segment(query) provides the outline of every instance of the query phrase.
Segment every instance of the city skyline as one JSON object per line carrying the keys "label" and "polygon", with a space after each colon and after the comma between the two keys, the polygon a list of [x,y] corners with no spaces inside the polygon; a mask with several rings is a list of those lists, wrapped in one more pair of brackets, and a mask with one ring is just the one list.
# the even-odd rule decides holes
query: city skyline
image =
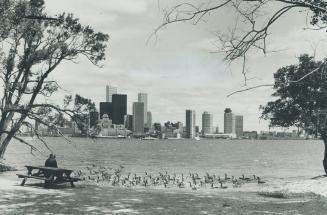
{"label": "city skyline", "polygon": [[[211,32],[217,28],[212,22],[218,20],[216,15],[208,16],[208,24],[195,26],[187,24],[172,25],[163,31],[159,32],[156,42],[145,43],[153,31],[162,21],[162,9],[169,8],[174,5],[174,1],[154,1],[146,0],[121,2],[106,0],[100,0],[95,4],[80,0],[69,2],[61,0],[55,1],[46,0],[47,10],[51,13],[57,13],[61,11],[73,12],[77,17],[81,17],[81,22],[87,24],[110,35],[107,58],[100,69],[88,64],[84,58],[78,58],[78,64],[63,63],[51,77],[59,83],[66,91],[51,98],[57,103],[62,101],[63,95],[69,93],[73,94],[77,93],[91,99],[97,103],[104,101],[103,94],[98,93],[110,80],[110,85],[119,86],[120,92],[129,95],[127,107],[129,114],[132,107],[132,102],[137,100],[137,92],[148,92],[150,104],[148,108],[152,113],[154,122],[163,122],[167,119],[174,119],[183,122],[185,109],[195,109],[197,113],[196,117],[200,119],[202,111],[207,111],[214,114],[213,124],[223,129],[223,118],[221,114],[225,107],[229,107],[237,113],[241,113],[247,118],[243,126],[249,130],[269,130],[268,122],[260,119],[259,106],[267,103],[271,98],[272,89],[268,88],[262,88],[246,92],[227,98],[228,94],[236,90],[241,89],[244,84],[244,78],[241,73],[241,62],[237,62],[228,67],[223,60],[223,56],[218,54],[211,54],[217,37]],[[277,53],[268,53],[266,57],[257,53],[248,56],[248,86],[273,83],[273,74],[279,68],[296,62],[300,53],[312,53],[312,46],[319,41],[324,41],[322,33],[303,30],[305,21],[295,13],[286,23],[275,25],[281,30],[271,36],[270,50],[281,50]],[[320,42],[316,50],[316,59],[321,58],[326,43]],[[276,43],[276,37],[283,38]]]}
{"label": "city skyline", "polygon": [[[128,112],[126,104],[127,104],[127,95],[123,94],[118,94],[117,91],[118,87],[114,87],[115,93],[110,93],[110,99],[112,102],[100,102],[98,107],[99,115],[99,119],[101,119],[103,114],[107,114],[109,118],[113,124],[122,125],[126,126],[126,118],[132,117],[132,124],[133,122],[132,130],[140,133],[141,127],[139,123],[140,116],[133,116],[137,113],[140,114],[141,103],[143,103],[143,117],[144,129],[146,126],[149,130],[152,127],[153,123],[159,123],[152,121],[152,115],[151,111],[147,111],[148,99],[147,101],[148,94],[144,92],[138,94],[138,100],[133,102],[132,111],[131,109],[132,115]],[[187,135],[193,138],[196,133],[194,128],[198,127],[201,128],[202,135],[215,133],[215,128],[220,127],[213,124],[214,115],[206,111],[203,112],[201,118],[201,122],[196,123],[196,111],[187,109],[186,112],[186,117],[184,121],[177,121],[185,124]],[[224,120],[223,124],[224,128],[224,133],[235,133],[238,137],[242,136],[243,132],[243,116],[233,114],[231,108],[226,108],[224,112]],[[109,89],[113,86],[106,85],[106,100],[108,101]],[[164,124],[165,123],[170,120],[165,120]],[[226,114],[228,115],[226,119]],[[162,124],[164,123],[158,122]]]}

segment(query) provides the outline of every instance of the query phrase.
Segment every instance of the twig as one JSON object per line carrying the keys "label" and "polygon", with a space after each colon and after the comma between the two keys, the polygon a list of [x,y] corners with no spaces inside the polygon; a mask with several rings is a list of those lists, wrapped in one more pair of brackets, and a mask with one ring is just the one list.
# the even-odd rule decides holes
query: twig
{"label": "twig", "polygon": [[271,87],[275,85],[271,84],[262,84],[264,85],[259,85],[252,87],[247,88],[242,90],[238,90],[231,93],[226,96],[229,97],[235,94],[247,91],[258,88],[265,87]]}

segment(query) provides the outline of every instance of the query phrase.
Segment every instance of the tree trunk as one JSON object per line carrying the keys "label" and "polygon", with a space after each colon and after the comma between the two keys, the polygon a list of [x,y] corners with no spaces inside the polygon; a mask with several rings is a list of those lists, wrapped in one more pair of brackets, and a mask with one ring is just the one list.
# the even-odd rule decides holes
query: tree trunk
{"label": "tree trunk", "polygon": [[9,141],[7,141],[7,138],[3,138],[3,136],[0,140],[0,159],[3,159],[3,157],[9,143]]}
{"label": "tree trunk", "polygon": [[326,134],[322,134],[321,136],[324,142],[325,147],[324,156],[323,164],[326,175],[327,173],[327,134],[325,133]]}
{"label": "tree trunk", "polygon": [[4,135],[0,136],[0,159],[3,159],[4,157],[5,152],[12,138],[12,135],[2,134]]}

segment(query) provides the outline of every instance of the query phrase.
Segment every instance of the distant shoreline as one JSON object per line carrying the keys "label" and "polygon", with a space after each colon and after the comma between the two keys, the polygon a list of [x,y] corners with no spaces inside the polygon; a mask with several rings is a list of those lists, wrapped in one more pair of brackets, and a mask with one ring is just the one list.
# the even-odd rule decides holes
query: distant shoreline
{"label": "distant shoreline", "polygon": [[[218,138],[201,138],[197,140],[196,139],[180,138],[176,138],[152,139],[132,138],[113,138],[115,137],[106,138],[104,137],[100,138],[76,136],[65,136],[66,138],[79,139],[84,139],[103,140],[137,140],[146,142],[155,141],[206,141],[204,140],[213,141],[221,140],[226,141],[281,141],[279,140],[288,141],[286,140],[295,141],[323,141],[319,138],[306,139],[298,138],[283,138],[263,139],[242,139],[236,138],[232,139]],[[45,136],[42,138],[62,138],[64,137],[58,136]],[[30,136],[21,136],[19,137],[23,137],[27,139],[31,138],[32,139],[37,139]]]}

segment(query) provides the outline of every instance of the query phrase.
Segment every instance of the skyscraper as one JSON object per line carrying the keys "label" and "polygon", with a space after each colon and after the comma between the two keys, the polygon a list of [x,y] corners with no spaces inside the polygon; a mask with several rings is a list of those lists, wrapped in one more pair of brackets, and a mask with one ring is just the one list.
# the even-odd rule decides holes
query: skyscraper
{"label": "skyscraper", "polygon": [[152,124],[152,114],[149,110],[147,113],[147,127],[150,128],[151,128]]}
{"label": "skyscraper", "polygon": [[235,118],[235,128],[236,136],[238,137],[242,137],[243,135],[243,116],[241,115],[236,115]]}
{"label": "skyscraper", "polygon": [[125,128],[131,131],[133,130],[133,115],[125,115],[124,118],[124,122]]}
{"label": "skyscraper", "polygon": [[194,138],[195,136],[195,110],[186,110],[186,138]]}
{"label": "skyscraper", "polygon": [[117,94],[117,87],[112,86],[108,85],[106,85],[106,102],[112,102],[112,96],[113,94]]}
{"label": "skyscraper", "polygon": [[224,114],[224,133],[229,134],[235,134],[235,115],[233,114],[231,109],[230,108],[226,108]]}
{"label": "skyscraper", "polygon": [[113,109],[112,123],[118,125],[123,125],[124,123],[124,117],[127,113],[127,95],[119,94],[113,94],[112,97],[112,111]]}
{"label": "skyscraper", "polygon": [[100,119],[102,119],[104,114],[107,114],[110,119],[112,119],[113,115],[113,107],[111,102],[100,102]]}
{"label": "skyscraper", "polygon": [[143,102],[144,104],[144,115],[143,113],[144,119],[144,123],[147,124],[147,111],[148,101],[148,97],[147,93],[138,93],[138,102]]}
{"label": "skyscraper", "polygon": [[202,135],[209,134],[213,133],[213,115],[205,111],[202,115]]}
{"label": "skyscraper", "polygon": [[134,135],[143,135],[144,131],[144,103],[142,102],[134,102],[133,105],[133,131]]}

